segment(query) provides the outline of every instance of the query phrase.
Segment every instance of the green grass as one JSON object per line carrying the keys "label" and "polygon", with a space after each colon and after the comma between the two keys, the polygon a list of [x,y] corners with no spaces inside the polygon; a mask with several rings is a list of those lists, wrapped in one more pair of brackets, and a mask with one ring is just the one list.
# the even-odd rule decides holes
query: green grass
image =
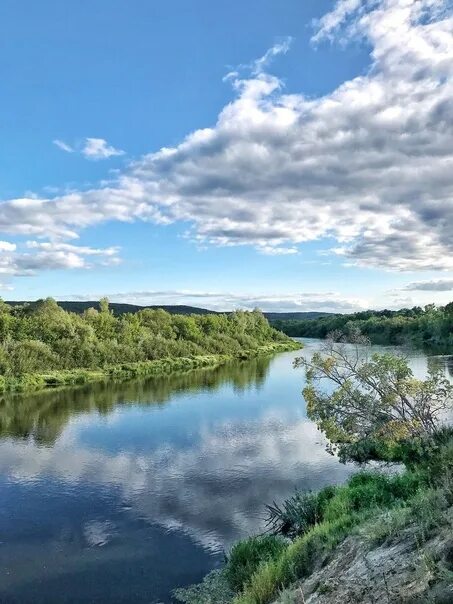
{"label": "green grass", "polygon": [[425,542],[431,535],[433,530],[442,525],[445,519],[444,513],[448,507],[448,502],[444,490],[427,488],[418,490],[415,495],[404,504],[381,513],[377,520],[373,520],[361,527],[360,531],[373,545],[377,545],[400,538],[405,529],[410,525],[414,525],[416,538],[419,544]]}
{"label": "green grass", "polygon": [[[392,475],[375,471],[362,471],[354,474],[344,486],[327,487],[318,493],[297,493],[281,505],[270,506],[273,522],[270,526],[278,535],[246,539],[235,545],[224,569],[220,573],[221,579],[236,596],[226,601],[235,604],[269,604],[285,594],[286,601],[292,602],[292,591],[284,591],[297,581],[306,578],[317,568],[322,567],[337,546],[348,536],[355,534],[373,546],[404,537],[404,531],[409,531],[423,554],[422,545],[439,530],[452,532],[453,526],[453,429],[443,429],[434,435],[430,446],[425,449],[425,456],[416,464],[412,462],[404,472]],[[191,604],[213,604],[216,600],[208,584],[203,584],[203,596],[194,599],[180,600]],[[453,549],[450,559],[436,565],[437,574],[453,575]],[[293,538],[289,539],[275,541],[280,532]]]}
{"label": "green grass", "polygon": [[[448,503],[444,489],[429,488],[429,478],[424,469],[391,476],[377,472],[359,472],[350,479],[346,485],[334,488],[334,495],[330,486],[328,498],[323,490],[318,494],[317,521],[286,547],[278,558],[261,563],[245,584],[244,591],[235,598],[234,604],[267,604],[275,600],[279,593],[297,580],[308,577],[319,564],[349,535],[363,527],[369,539],[375,542],[381,542],[399,535],[411,522],[417,526],[417,538],[420,543],[428,538],[432,530],[444,521],[443,515]],[[306,518],[306,506],[301,506],[303,522]]]}
{"label": "green grass", "polygon": [[252,575],[245,588],[243,593],[234,600],[235,604],[266,604],[272,601],[278,594],[280,590],[288,586],[298,579],[308,576],[312,571],[315,563],[320,557],[334,549],[346,536],[354,525],[360,521],[359,515],[342,516],[334,522],[325,521],[316,525],[307,533],[291,543],[277,560],[265,563]]}
{"label": "green grass", "polygon": [[254,537],[241,541],[234,545],[228,557],[228,561],[225,570],[225,576],[232,590],[236,592],[242,591],[248,579],[263,563],[275,560],[281,555],[286,548],[286,543],[282,538],[274,535],[263,535]]}

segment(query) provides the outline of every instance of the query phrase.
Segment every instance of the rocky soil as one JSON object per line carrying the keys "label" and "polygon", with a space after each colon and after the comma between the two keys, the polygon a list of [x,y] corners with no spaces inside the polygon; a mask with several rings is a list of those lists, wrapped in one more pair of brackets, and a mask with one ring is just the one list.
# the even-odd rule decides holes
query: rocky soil
{"label": "rocky soil", "polygon": [[390,539],[380,545],[373,545],[363,533],[347,538],[322,564],[309,578],[281,595],[278,604],[419,604],[453,604],[453,507],[450,511],[451,521],[435,530],[425,542],[421,543],[420,537],[413,526],[409,526],[396,538]]}

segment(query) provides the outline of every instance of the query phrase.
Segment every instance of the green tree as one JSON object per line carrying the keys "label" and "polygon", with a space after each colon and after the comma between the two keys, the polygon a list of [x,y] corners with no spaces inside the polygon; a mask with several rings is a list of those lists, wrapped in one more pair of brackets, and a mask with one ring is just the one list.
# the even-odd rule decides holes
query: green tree
{"label": "green tree", "polygon": [[[208,354],[237,356],[254,351],[263,344],[268,344],[286,337],[270,327],[265,319],[257,313],[243,312],[237,315],[207,315],[203,316],[170,314],[162,309],[144,309],[135,313],[126,313],[116,316],[110,307],[106,298],[99,301],[99,311],[91,307],[81,314],[66,311],[52,298],[13,306],[0,302],[0,376],[19,376],[25,373],[44,372],[62,369],[96,369],[121,364],[175,357],[190,357]],[[293,343],[286,338],[286,343],[290,348]]]}
{"label": "green tree", "polygon": [[426,438],[435,432],[444,413],[453,404],[453,386],[441,371],[431,367],[425,381],[415,378],[405,358],[387,353],[370,355],[369,341],[358,332],[352,336],[353,343],[345,343],[339,334],[334,334],[326,340],[320,352],[315,353],[311,359],[300,358],[295,361],[295,367],[305,367],[307,384],[303,392],[307,405],[308,416],[315,421],[331,443],[331,448],[338,451],[343,458],[347,458],[352,445],[374,442],[390,447],[396,443],[417,437]]}

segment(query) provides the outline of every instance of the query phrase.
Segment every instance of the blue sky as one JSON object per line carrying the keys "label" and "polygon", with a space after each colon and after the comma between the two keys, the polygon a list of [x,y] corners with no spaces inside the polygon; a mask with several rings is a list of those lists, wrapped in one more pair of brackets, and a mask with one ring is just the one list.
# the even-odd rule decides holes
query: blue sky
{"label": "blue sky", "polygon": [[146,304],[187,303],[218,309],[259,306],[267,310],[354,310],[366,307],[395,307],[432,302],[447,303],[453,296],[452,212],[453,54],[452,15],[446,0],[257,1],[168,0],[31,2],[4,0],[0,9],[0,128],[3,143],[0,148],[0,294],[7,299],[33,299],[49,295],[64,299],[100,297]]}

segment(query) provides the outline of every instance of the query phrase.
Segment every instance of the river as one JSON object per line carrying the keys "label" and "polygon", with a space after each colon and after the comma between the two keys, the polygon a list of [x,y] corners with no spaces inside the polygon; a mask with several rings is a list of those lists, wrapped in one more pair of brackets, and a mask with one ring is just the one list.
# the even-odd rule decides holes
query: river
{"label": "river", "polygon": [[[170,377],[122,384],[102,384],[25,396],[6,397],[0,403],[0,600],[3,604],[170,603],[173,588],[198,581],[210,570],[222,564],[225,550],[236,540],[262,529],[265,504],[280,500],[298,488],[308,490],[344,481],[355,467],[343,465],[325,451],[325,442],[306,416],[302,394],[304,371],[292,369],[292,360],[301,353],[293,352]],[[420,351],[405,351],[417,376],[424,376],[428,363],[440,364],[450,376],[453,371],[452,357],[428,357]],[[319,341],[306,339],[303,354],[308,355],[319,347]]]}

